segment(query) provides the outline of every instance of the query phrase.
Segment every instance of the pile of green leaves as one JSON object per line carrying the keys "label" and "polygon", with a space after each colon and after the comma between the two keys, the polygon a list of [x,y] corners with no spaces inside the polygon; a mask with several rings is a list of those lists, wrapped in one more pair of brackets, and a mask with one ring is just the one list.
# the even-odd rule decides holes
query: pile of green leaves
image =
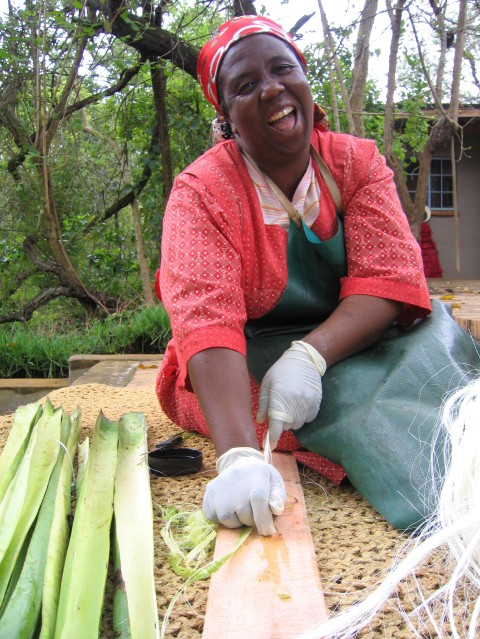
{"label": "pile of green leaves", "polygon": [[71,326],[59,331],[56,327],[40,327],[33,325],[11,325],[0,328],[0,378],[57,378],[68,377],[68,361],[71,355],[92,353],[99,354],[160,353],[164,351],[171,334],[169,318],[162,304],[140,308],[134,311],[125,311],[111,315],[106,318],[94,320],[86,327]]}
{"label": "pile of green leaves", "polygon": [[[81,416],[79,409],[70,416],[47,399],[44,407],[39,403],[18,407],[6,443],[0,455],[0,639],[48,639],[74,637],[96,639],[100,636],[104,609],[113,609],[113,628],[116,637],[132,639],[158,639],[159,630],[154,571],[153,517],[147,457],[146,420],[142,413],[124,413],[118,421],[109,420],[100,411],[91,440],[87,438],[78,446]],[[115,571],[115,593],[105,593],[109,569],[111,577]],[[72,481],[77,447],[79,455],[77,481]],[[69,527],[73,491],[75,495],[73,522]],[[114,562],[110,561],[113,546]]]}

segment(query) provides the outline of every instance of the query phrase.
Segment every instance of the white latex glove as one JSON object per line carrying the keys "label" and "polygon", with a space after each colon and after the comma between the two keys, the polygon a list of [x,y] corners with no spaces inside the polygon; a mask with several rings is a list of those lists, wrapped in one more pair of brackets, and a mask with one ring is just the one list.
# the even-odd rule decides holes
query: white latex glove
{"label": "white latex glove", "polygon": [[219,457],[216,464],[219,475],[207,484],[203,502],[203,510],[206,517],[212,521],[230,528],[255,525],[259,534],[266,536],[276,534],[273,522],[273,514],[277,515],[283,512],[286,499],[286,493],[283,479],[277,469],[265,462],[261,452],[249,447],[231,448]]}
{"label": "white latex glove", "polygon": [[314,347],[302,341],[294,341],[291,346],[266,373],[260,386],[259,403],[256,419],[260,423],[264,422],[268,415],[269,421],[269,429],[268,434],[271,451],[275,448],[283,431],[291,429],[297,429],[315,418],[319,410],[322,397],[322,383],[321,379],[326,369],[326,361]]}

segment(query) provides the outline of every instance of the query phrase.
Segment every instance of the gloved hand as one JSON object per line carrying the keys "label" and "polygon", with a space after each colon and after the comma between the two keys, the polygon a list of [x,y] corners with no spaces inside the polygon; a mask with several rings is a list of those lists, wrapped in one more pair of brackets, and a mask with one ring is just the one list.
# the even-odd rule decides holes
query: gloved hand
{"label": "gloved hand", "polygon": [[319,410],[322,397],[322,383],[321,379],[326,369],[326,361],[314,347],[302,341],[294,341],[291,346],[266,373],[261,383],[258,409],[256,418],[259,423],[264,422],[268,414],[269,422],[269,429],[268,433],[271,450],[275,448],[283,431],[291,429],[297,429],[315,418]]}
{"label": "gloved hand", "polygon": [[286,499],[286,493],[283,479],[277,469],[264,461],[262,453],[254,448],[242,447],[231,449],[219,457],[216,464],[219,475],[207,484],[203,502],[203,510],[206,517],[212,521],[230,528],[255,525],[259,534],[266,536],[274,534],[273,514],[279,515],[283,512]]}

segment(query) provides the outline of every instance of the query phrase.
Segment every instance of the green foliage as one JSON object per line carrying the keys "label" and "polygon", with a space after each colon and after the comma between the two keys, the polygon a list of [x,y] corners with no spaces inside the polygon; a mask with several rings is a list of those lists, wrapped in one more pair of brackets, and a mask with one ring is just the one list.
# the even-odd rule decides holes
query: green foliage
{"label": "green foliage", "polygon": [[[146,168],[151,172],[149,181],[137,197],[148,265],[152,274],[157,269],[163,216],[166,200],[163,166],[158,143],[151,149],[156,123],[150,64],[161,64],[166,83],[166,109],[173,175],[181,171],[210,146],[210,124],[215,112],[203,97],[198,82],[170,62],[141,55],[121,39],[112,37],[99,5],[95,15],[79,0],[67,4],[54,0],[9,4],[9,16],[0,17],[0,86],[2,115],[14,114],[16,123],[0,127],[0,170],[4,178],[0,192],[0,296],[1,314],[13,311],[47,287],[58,286],[59,280],[52,271],[39,273],[22,248],[26,236],[36,235],[39,258],[44,262],[52,261],[52,250],[46,241],[47,233],[42,196],[42,177],[37,170],[42,156],[35,132],[54,122],[56,127],[45,159],[65,250],[83,285],[119,299],[126,306],[142,294],[132,213],[128,206],[104,220],[112,205],[141,180]],[[401,160],[416,160],[429,131],[421,110],[432,101],[416,51],[406,34],[397,77],[397,93],[400,97],[399,111],[411,114],[394,133],[394,151]],[[182,0],[163,4],[162,27],[199,49],[219,24],[232,14],[231,3]],[[328,80],[332,61],[327,59],[322,41],[305,49],[314,99],[329,111],[332,100],[332,89]],[[369,80],[365,100],[365,132],[382,148],[384,118],[378,88]],[[331,28],[348,93],[351,80],[353,42],[356,30],[353,12],[351,24]],[[90,100],[80,112],[60,114],[55,109],[74,65],[76,48],[82,37],[89,39],[78,72],[66,99],[66,109],[79,100]],[[148,6],[127,1],[117,18],[139,28]],[[127,71],[139,65],[141,69],[122,90],[95,100],[91,99],[120,81]],[[479,40],[472,16],[466,35],[468,60],[474,64]],[[62,307],[74,322],[81,309],[78,303],[69,301]],[[342,131],[348,129],[339,86],[334,88],[339,104]],[[62,326],[57,303],[52,304],[51,317]],[[256,10],[268,14],[268,7],[259,4]],[[38,325],[37,312],[30,323]],[[436,61],[429,59],[433,73]],[[419,5],[419,17],[425,13]]]}
{"label": "green foliage", "polygon": [[[333,120],[331,107],[332,103],[332,89],[329,79],[329,67],[333,63],[327,58],[323,42],[315,45],[308,46],[305,51],[308,67],[308,75],[315,102],[324,108],[331,124]],[[380,98],[380,91],[372,80],[367,80],[365,95],[365,108],[366,114],[364,118],[366,137],[374,139],[380,147],[383,137],[384,107]],[[352,64],[352,52],[342,43],[338,48],[337,52],[348,92],[350,88]],[[345,113],[345,107],[338,83],[336,89],[336,96],[338,105],[340,121],[340,131],[348,131],[347,119]]]}
{"label": "green foliage", "polygon": [[[327,113],[330,122],[332,122],[332,114],[331,110],[332,100],[332,88],[329,79],[329,69],[332,63],[326,53],[324,43],[322,42],[317,44],[306,47],[304,51],[308,67],[308,77],[315,102],[323,107]],[[342,46],[337,52],[347,85],[350,80],[350,73],[351,53]],[[337,85],[336,95],[340,112],[341,126],[342,131],[347,130],[347,125],[344,106],[341,97],[339,86]]]}
{"label": "green foliage", "polygon": [[[418,57],[405,50],[402,59],[398,91],[401,98],[397,110],[398,115],[397,124],[393,133],[393,150],[397,157],[407,166],[416,161],[428,137],[429,123],[423,111],[428,103],[428,84],[423,73]],[[315,101],[325,109],[331,123],[332,89],[329,80],[328,72],[331,62],[327,59],[323,43],[308,47],[305,51],[308,63],[309,77]],[[365,112],[364,121],[366,137],[374,139],[382,153],[383,151],[384,123],[384,106],[381,100],[379,89],[372,80],[368,80],[365,93]],[[350,87],[352,62],[351,52],[341,44],[337,51],[348,91]],[[348,131],[345,109],[339,87],[337,86],[336,98],[338,103],[341,131]],[[402,117],[406,112],[409,117]]]}
{"label": "green foliage", "polygon": [[405,163],[406,168],[417,162],[418,156],[422,150],[428,138],[429,130],[429,121],[425,116],[424,110],[428,105],[428,101],[430,96],[428,84],[423,72],[419,58],[405,50],[400,67],[399,80],[399,92],[401,99],[398,105],[398,110],[409,115],[401,120],[402,124],[395,132],[393,144],[393,149],[398,158]]}
{"label": "green foliage", "polygon": [[193,79],[171,68],[167,71],[168,79],[169,129],[171,140],[172,157],[176,174],[193,161],[211,145],[210,138],[210,128],[214,113],[213,109],[204,99],[199,86]]}
{"label": "green foliage", "polygon": [[17,377],[36,377],[55,378],[68,376],[68,358],[74,354],[162,353],[171,335],[169,320],[163,305],[141,307],[135,311],[123,311],[110,316],[104,320],[94,320],[84,328],[65,326],[63,332],[59,324],[49,328],[46,324],[43,328],[25,325],[0,326],[0,377],[8,378]]}
{"label": "green foliage", "polygon": [[[139,72],[122,91],[90,104],[82,111],[62,119],[50,146],[48,160],[52,189],[66,252],[85,286],[122,299],[135,299],[142,292],[132,214],[128,206],[105,221],[100,221],[110,206],[140,180],[146,166],[151,170],[150,180],[138,197],[148,265],[152,274],[158,266],[160,237],[165,198],[161,157],[149,153],[155,125],[149,61],[144,61]],[[73,41],[82,34],[90,37],[78,80],[69,102],[87,98],[117,82],[124,72],[139,63],[138,53],[118,39],[89,27],[87,20],[78,16],[83,6],[80,2],[65,9],[54,0],[48,4],[44,23],[40,9],[32,5],[14,12],[5,22],[0,39],[0,50],[5,61],[0,70],[0,83],[7,85],[12,78],[19,81],[16,89],[16,114],[27,134],[36,129],[35,96],[36,88],[34,69],[30,58],[15,53],[32,50],[31,33],[44,33],[35,42],[40,59],[46,62],[47,75],[41,83],[42,99],[47,114],[54,107],[71,67]],[[7,176],[0,197],[0,236],[1,287],[0,302],[3,313],[14,310],[44,287],[59,285],[55,274],[37,274],[21,248],[25,239],[31,232],[38,236],[37,248],[43,262],[51,259],[44,226],[41,185],[36,164],[41,154],[32,146],[27,148],[25,160],[19,164],[16,175],[8,174],[8,166],[17,151],[6,128],[0,128],[0,168]],[[204,100],[197,82],[167,62],[161,62],[167,81],[167,107],[173,171],[175,176],[208,147],[212,109]],[[164,17],[164,25],[188,41],[202,44],[222,17],[186,2],[175,4]],[[128,162],[129,180],[125,179],[122,162]],[[85,124],[91,128],[91,133],[84,130]]]}

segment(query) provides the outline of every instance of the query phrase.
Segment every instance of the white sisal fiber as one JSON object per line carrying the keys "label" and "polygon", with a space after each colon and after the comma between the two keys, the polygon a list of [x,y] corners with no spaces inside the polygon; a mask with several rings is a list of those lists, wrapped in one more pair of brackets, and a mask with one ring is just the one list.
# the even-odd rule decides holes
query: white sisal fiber
{"label": "white sisal fiber", "polygon": [[[434,515],[417,533],[408,539],[398,554],[387,575],[374,591],[362,600],[315,628],[296,637],[295,639],[347,639],[355,637],[360,630],[366,627],[381,610],[400,582],[409,576],[417,585],[420,603],[410,615],[398,608],[408,624],[413,637],[425,637],[422,627],[427,619],[439,639],[454,637],[460,639],[473,639],[480,635],[479,623],[480,611],[480,376],[463,388],[454,392],[444,404],[437,435],[445,437],[445,476]],[[414,573],[436,550],[441,550],[445,581],[432,595],[425,597]],[[432,457],[432,474],[435,461]]]}

